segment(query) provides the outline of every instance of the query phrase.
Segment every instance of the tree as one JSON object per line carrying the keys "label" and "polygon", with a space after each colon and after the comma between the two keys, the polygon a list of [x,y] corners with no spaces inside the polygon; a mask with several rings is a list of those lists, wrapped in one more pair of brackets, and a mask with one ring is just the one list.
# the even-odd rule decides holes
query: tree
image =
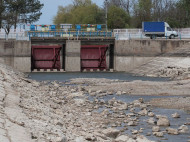
{"label": "tree", "polygon": [[135,3],[134,6],[134,10],[133,25],[134,23],[135,27],[140,28],[142,27],[142,22],[145,21],[151,21],[152,17],[151,17],[152,1],[150,0],[138,0],[138,3]]}
{"label": "tree", "polygon": [[7,15],[2,15],[2,19],[3,19],[1,22],[1,28],[3,28],[4,29],[6,34],[8,35],[12,26],[14,25],[14,13],[10,13],[12,12],[5,14]]}
{"label": "tree", "polygon": [[113,5],[110,8],[109,6],[108,13],[108,27],[112,29],[119,28],[125,28],[129,27],[130,20],[130,16],[122,9]]}
{"label": "tree", "polygon": [[108,7],[113,6],[111,5],[115,5],[115,6],[123,9],[124,10],[130,15],[130,13],[132,9],[131,10],[132,4],[136,1],[134,0],[108,0]]}
{"label": "tree", "polygon": [[2,16],[4,9],[4,1],[2,0],[0,0],[0,27],[2,27]]}
{"label": "tree", "polygon": [[0,16],[1,20],[0,18],[1,22],[1,28],[3,28],[8,36],[9,33],[11,28],[14,24],[14,11],[10,11],[8,3],[5,2],[7,1],[2,0],[1,3],[1,8],[0,6],[1,10],[1,14]]}
{"label": "tree", "polygon": [[[39,0],[4,0],[4,15],[7,13],[5,12],[10,13],[7,15],[11,14],[11,16],[14,20],[14,27],[16,30],[16,25],[19,23],[32,23],[38,20],[40,17],[42,13],[40,12],[41,8],[42,10],[43,4],[41,4]],[[7,23],[11,21],[12,24],[12,20],[8,20],[5,15],[4,18],[4,23],[5,23]],[[5,22],[6,19],[8,21],[6,22]]]}
{"label": "tree", "polygon": [[90,0],[73,0],[73,6],[77,7],[80,6],[88,6],[92,4],[92,1]]}
{"label": "tree", "polygon": [[66,7],[59,6],[59,8],[57,14],[54,18],[54,24],[68,23],[73,24],[102,24],[104,20],[104,13],[102,9],[97,6],[97,5],[92,3],[91,0],[75,0],[73,4]]}
{"label": "tree", "polygon": [[179,0],[179,2],[177,4],[178,11],[180,14],[179,13],[178,18],[181,23],[182,27],[189,27],[190,25],[190,1],[188,0]]}

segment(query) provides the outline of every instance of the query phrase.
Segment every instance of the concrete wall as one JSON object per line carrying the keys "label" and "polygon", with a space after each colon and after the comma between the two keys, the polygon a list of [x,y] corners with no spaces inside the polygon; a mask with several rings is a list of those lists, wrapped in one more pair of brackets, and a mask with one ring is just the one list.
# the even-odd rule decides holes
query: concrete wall
{"label": "concrete wall", "polygon": [[122,40],[119,41],[115,41],[115,49],[114,54],[115,52],[114,66],[114,70],[119,71],[130,71],[146,63],[155,57],[164,55],[164,54],[172,52],[178,49],[183,47],[183,45],[190,41],[174,40]]}
{"label": "concrete wall", "polygon": [[27,41],[16,41],[10,40],[6,41],[2,40],[1,42],[0,40],[0,61],[17,69],[23,72],[31,72],[31,42]]}
{"label": "concrete wall", "polygon": [[81,48],[81,41],[67,40],[66,43],[66,48],[65,55],[66,55],[65,59],[66,57],[65,62],[65,70],[69,72],[80,72],[81,70],[81,60],[80,56]]}
{"label": "concrete wall", "polygon": [[[186,44],[190,42],[187,40],[181,41],[183,40],[126,40],[124,41],[115,41],[114,55],[114,70],[119,71],[130,71],[144,64],[146,64],[152,59],[159,56],[171,56],[170,53],[177,50],[181,48]],[[0,62],[6,63],[7,64],[21,71],[26,72],[31,72],[31,42],[27,41],[13,41],[9,40],[9,41],[0,40]],[[65,59],[65,70],[69,72],[80,72],[81,70],[81,60],[80,56],[81,46],[81,41],[69,40],[67,40],[66,43],[65,53],[65,57],[66,58],[62,57],[62,52],[61,55],[61,61]],[[107,54],[107,66],[109,66],[108,64],[110,59],[109,55],[109,51]],[[177,56],[182,56],[181,53],[179,55],[175,54],[171,54]]]}

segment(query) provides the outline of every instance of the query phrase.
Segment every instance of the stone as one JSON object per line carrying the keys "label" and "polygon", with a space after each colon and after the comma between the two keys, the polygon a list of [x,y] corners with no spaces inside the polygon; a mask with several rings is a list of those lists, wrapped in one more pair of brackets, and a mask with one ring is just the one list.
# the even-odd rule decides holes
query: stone
{"label": "stone", "polygon": [[89,141],[96,141],[97,140],[95,136],[92,134],[87,134],[85,137],[86,140]]}
{"label": "stone", "polygon": [[163,137],[164,135],[164,133],[162,132],[153,132],[153,136],[154,135],[157,137]]}
{"label": "stone", "polygon": [[139,133],[138,132],[137,130],[132,130],[132,134],[134,135]]}
{"label": "stone", "polygon": [[154,117],[155,114],[153,112],[149,112],[148,115],[150,117]]}
{"label": "stone", "polygon": [[189,73],[190,71],[190,66],[188,69]]}
{"label": "stone", "polygon": [[141,104],[140,107],[142,109],[146,109],[147,108],[147,104]]}
{"label": "stone", "polygon": [[75,139],[75,142],[85,142],[84,137],[82,136],[78,137]]}
{"label": "stone", "polygon": [[152,128],[152,132],[159,132],[160,131],[160,127],[158,126],[153,126]]}
{"label": "stone", "polygon": [[129,138],[130,137],[126,135],[122,135],[118,137],[115,139],[115,142],[128,142]]}
{"label": "stone", "polygon": [[144,116],[148,114],[148,113],[147,109],[144,109],[138,113],[139,115]]}
{"label": "stone", "polygon": [[101,132],[108,137],[113,138],[115,138],[119,135],[120,131],[116,129],[110,128],[106,129]]}
{"label": "stone", "polygon": [[149,132],[145,135],[147,136],[151,136],[151,132]]}
{"label": "stone", "polygon": [[159,120],[158,118],[157,125],[160,126],[170,126],[170,122],[168,118],[165,116],[158,116]]}
{"label": "stone", "polygon": [[178,135],[179,133],[177,129],[171,128],[167,128],[166,130],[168,134],[174,135]]}
{"label": "stone", "polygon": [[134,108],[135,107],[140,107],[141,103],[139,100],[137,100],[133,101]]}
{"label": "stone", "polygon": [[180,115],[178,113],[174,113],[173,115],[172,113],[172,117],[175,118],[180,118]]}
{"label": "stone", "polygon": [[136,141],[137,142],[153,142],[149,140],[145,137],[146,136],[141,135],[139,136],[137,136]]}
{"label": "stone", "polygon": [[137,141],[131,138],[129,138],[127,142],[135,142]]}
{"label": "stone", "polygon": [[136,122],[132,121],[130,121],[130,123],[129,121],[127,125],[130,126],[137,126]]}
{"label": "stone", "polygon": [[138,100],[140,103],[144,103],[144,99],[143,98],[139,98]]}
{"label": "stone", "polygon": [[75,99],[74,98],[75,103],[77,106],[81,106],[81,105],[85,104],[85,99],[79,98]]}
{"label": "stone", "polygon": [[156,122],[154,118],[149,118],[147,121],[148,124],[154,125]]}
{"label": "stone", "polygon": [[189,128],[185,125],[180,126],[178,129],[180,134],[181,133],[188,133],[189,132]]}
{"label": "stone", "polygon": [[62,137],[58,137],[56,138],[56,142],[67,142],[67,138],[64,136]]}
{"label": "stone", "polygon": [[119,106],[119,110],[127,110],[128,108],[128,106],[125,102],[123,105]]}
{"label": "stone", "polygon": [[117,91],[116,95],[122,95],[122,92],[121,91]]}

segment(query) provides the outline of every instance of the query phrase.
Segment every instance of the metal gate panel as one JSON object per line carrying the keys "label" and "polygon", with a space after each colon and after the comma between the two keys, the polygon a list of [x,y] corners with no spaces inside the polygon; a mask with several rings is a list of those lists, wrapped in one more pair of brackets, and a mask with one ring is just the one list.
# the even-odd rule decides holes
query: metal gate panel
{"label": "metal gate panel", "polygon": [[108,47],[108,45],[82,45],[81,48],[81,68],[82,70],[87,69],[98,69],[102,70],[107,68],[106,65],[106,54]]}
{"label": "metal gate panel", "polygon": [[59,46],[32,46],[32,70],[35,69],[60,69],[61,65],[60,67],[60,55],[61,47]]}

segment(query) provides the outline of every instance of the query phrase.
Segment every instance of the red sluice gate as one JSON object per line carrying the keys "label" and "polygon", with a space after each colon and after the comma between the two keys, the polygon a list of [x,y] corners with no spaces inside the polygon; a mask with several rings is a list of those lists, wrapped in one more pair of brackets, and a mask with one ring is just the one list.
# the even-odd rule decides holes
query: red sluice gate
{"label": "red sluice gate", "polygon": [[101,69],[99,70],[107,69],[106,60],[106,53],[108,49],[108,45],[82,45],[81,48],[81,70],[87,69],[85,70],[96,69]]}
{"label": "red sluice gate", "polygon": [[50,46],[42,45],[44,46],[39,45],[39,47],[37,44],[36,46],[32,46],[32,70],[35,69],[59,69],[61,68],[60,61],[60,56],[61,46]]}

